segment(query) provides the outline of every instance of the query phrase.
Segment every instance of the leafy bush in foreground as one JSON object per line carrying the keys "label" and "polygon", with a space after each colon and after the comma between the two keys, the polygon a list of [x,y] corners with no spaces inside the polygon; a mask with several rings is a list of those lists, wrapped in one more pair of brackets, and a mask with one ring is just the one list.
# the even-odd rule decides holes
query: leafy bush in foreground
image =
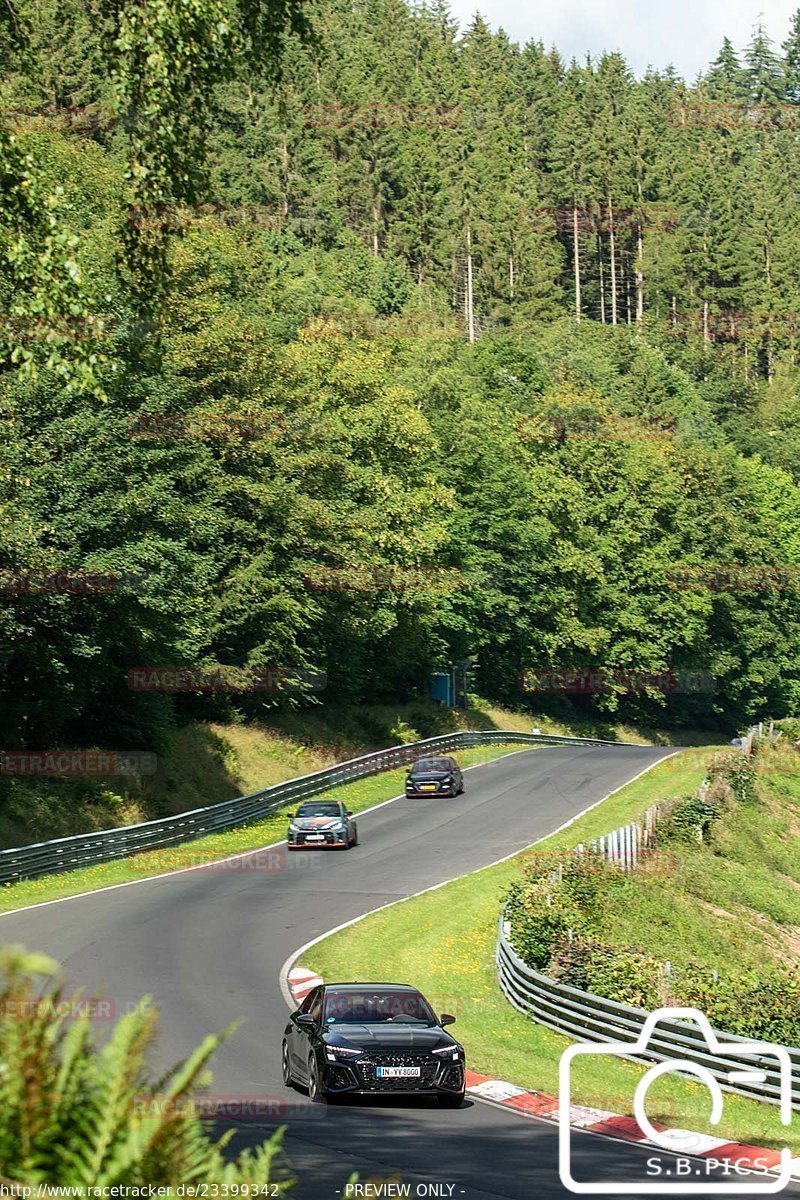
{"label": "leafy bush in foreground", "polygon": [[[282,1130],[252,1152],[246,1149],[235,1161],[226,1161],[222,1152],[234,1131],[213,1142],[208,1136],[191,1097],[210,1080],[207,1063],[228,1032],[207,1038],[189,1059],[156,1081],[149,1076],[144,1060],[156,1034],[157,1013],[144,998],[135,1010],[119,1019],[101,1051],[94,1044],[90,1004],[73,1021],[67,1018],[79,1006],[66,1002],[54,979],[58,966],[45,956],[28,954],[18,948],[0,951],[0,1159],[3,1172],[17,1184],[165,1186],[193,1183],[275,1185],[282,1196],[292,1185],[281,1148]],[[47,982],[43,993],[35,983],[42,975]]]}

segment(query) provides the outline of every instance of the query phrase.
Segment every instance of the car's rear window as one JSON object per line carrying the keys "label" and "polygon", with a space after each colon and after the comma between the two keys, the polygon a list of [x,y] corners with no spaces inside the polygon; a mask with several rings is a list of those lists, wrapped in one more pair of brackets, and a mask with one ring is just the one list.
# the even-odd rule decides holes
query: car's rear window
{"label": "car's rear window", "polygon": [[328,1024],[364,1024],[381,1023],[436,1025],[436,1016],[420,992],[406,991],[363,989],[365,990],[327,991],[325,1000],[324,1021]]}
{"label": "car's rear window", "polygon": [[429,759],[423,759],[414,764],[413,771],[433,771],[448,770],[452,769],[452,761],[447,758],[431,758]]}
{"label": "car's rear window", "polygon": [[340,810],[338,805],[334,803],[327,803],[319,802],[317,803],[309,803],[301,805],[297,811],[297,816],[301,817],[324,816],[336,816],[340,815]]}

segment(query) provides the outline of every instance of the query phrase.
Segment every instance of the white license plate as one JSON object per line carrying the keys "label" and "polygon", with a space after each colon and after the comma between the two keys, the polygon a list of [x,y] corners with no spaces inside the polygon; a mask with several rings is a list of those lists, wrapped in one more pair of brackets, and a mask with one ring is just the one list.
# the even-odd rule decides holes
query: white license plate
{"label": "white license plate", "polygon": [[306,841],[320,842],[324,841],[324,835],[320,834],[310,834],[306,836]]}
{"label": "white license plate", "polygon": [[419,1078],[421,1074],[421,1067],[402,1067],[380,1066],[377,1069],[377,1074],[379,1078]]}

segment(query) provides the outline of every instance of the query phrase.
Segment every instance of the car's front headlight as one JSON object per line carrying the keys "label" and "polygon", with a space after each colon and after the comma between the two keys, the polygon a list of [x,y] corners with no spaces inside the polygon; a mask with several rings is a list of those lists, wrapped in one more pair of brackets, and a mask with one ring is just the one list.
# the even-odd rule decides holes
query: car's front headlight
{"label": "car's front headlight", "polygon": [[293,823],[289,823],[289,831],[295,833],[300,832],[300,827]]}
{"label": "car's front headlight", "polygon": [[459,1046],[448,1046],[435,1049],[431,1053],[441,1056],[450,1055],[454,1061],[458,1060],[460,1048]]}
{"label": "car's front headlight", "polygon": [[335,1062],[338,1057],[350,1058],[360,1056],[363,1050],[336,1046],[326,1046],[326,1057],[328,1061]]}

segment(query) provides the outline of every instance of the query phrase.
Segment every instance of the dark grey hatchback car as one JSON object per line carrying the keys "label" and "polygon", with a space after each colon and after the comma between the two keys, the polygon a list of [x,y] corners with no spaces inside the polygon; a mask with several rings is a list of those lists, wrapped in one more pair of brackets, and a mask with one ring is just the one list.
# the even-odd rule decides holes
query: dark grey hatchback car
{"label": "dark grey hatchback car", "polygon": [[453,797],[464,792],[463,775],[456,761],[450,757],[432,757],[420,759],[414,763],[407,775],[405,787],[406,796],[444,795]]}
{"label": "dark grey hatchback car", "polygon": [[290,1018],[284,1032],[282,1048],[283,1083],[306,1085],[311,1102],[323,1103],[332,1097],[348,1094],[401,1094],[411,1096],[435,1096],[442,1107],[458,1108],[465,1096],[465,1060],[463,1047],[442,1028],[456,1019],[447,1013],[437,1017],[421,993],[410,985],[375,983],[324,984],[313,989]]}

